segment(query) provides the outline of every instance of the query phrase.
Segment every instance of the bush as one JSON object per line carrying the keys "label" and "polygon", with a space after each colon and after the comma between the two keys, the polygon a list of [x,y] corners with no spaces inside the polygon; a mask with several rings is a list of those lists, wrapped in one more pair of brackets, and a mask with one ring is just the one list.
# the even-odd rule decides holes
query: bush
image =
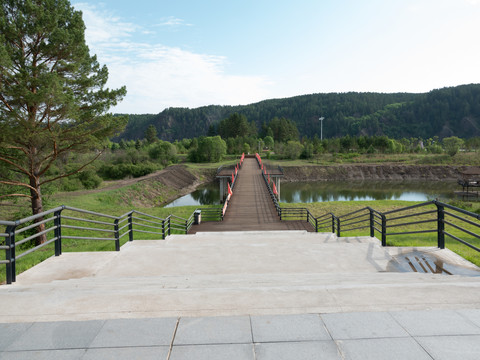
{"label": "bush", "polygon": [[101,184],[102,180],[94,170],[90,169],[79,173],[78,178],[82,184],[85,189],[94,189],[98,187]]}
{"label": "bush", "polygon": [[225,141],[218,136],[213,137],[200,137],[198,141],[198,147],[192,149],[189,153],[189,161],[194,162],[217,162],[221,160],[226,154],[227,146]]}
{"label": "bush", "polygon": [[79,178],[75,176],[70,176],[72,177],[66,177],[61,179],[58,185],[60,185],[58,187],[60,191],[67,191],[67,192],[80,190],[83,186],[82,183]]}
{"label": "bush", "polygon": [[452,157],[457,154],[457,153],[464,144],[464,141],[458,137],[452,136],[453,137],[444,138],[443,141],[444,146],[445,146],[446,153]]}
{"label": "bush", "polygon": [[440,145],[436,144],[432,144],[426,148],[429,153],[436,154],[441,154],[443,153],[443,149]]}
{"label": "bush", "polygon": [[304,147],[300,142],[296,141],[288,141],[284,151],[285,156],[290,159],[294,160],[299,158],[302,153],[304,149]]}
{"label": "bush", "polygon": [[122,179],[128,177],[128,176],[137,177],[143,176],[153,172],[158,168],[153,164],[147,163],[145,164],[126,164],[104,165],[101,167],[99,172],[103,179],[116,180]]}
{"label": "bush", "polygon": [[168,165],[169,163],[173,163],[177,162],[177,148],[169,142],[159,140],[159,141],[152,145],[149,151],[149,155],[151,159],[157,160],[164,166]]}

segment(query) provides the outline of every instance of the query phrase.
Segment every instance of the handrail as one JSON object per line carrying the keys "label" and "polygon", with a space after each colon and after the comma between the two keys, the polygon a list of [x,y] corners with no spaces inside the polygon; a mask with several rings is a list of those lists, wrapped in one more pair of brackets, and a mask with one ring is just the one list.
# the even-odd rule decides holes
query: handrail
{"label": "handrail", "polygon": [[[53,209],[15,221],[6,221],[0,220],[0,226],[6,226],[5,231],[0,233],[0,250],[5,251],[5,260],[0,260],[0,265],[5,265],[6,273],[6,283],[10,284],[16,281],[16,261],[50,244],[55,243],[55,256],[60,256],[62,252],[62,240],[112,241],[116,251],[120,251],[120,240],[128,235],[128,241],[134,241],[134,233],[155,235],[164,239],[173,232],[187,234],[194,222],[194,212],[200,210],[203,214],[203,221],[219,221],[223,220],[221,208],[217,207],[209,208],[198,208],[186,219],[176,215],[169,215],[166,219],[135,210],[116,216],[68,206],[60,206]],[[36,241],[42,235],[47,240],[40,244],[29,246],[30,242]],[[96,224],[90,227],[86,224]],[[38,230],[41,225],[42,229]]]}
{"label": "handrail", "polygon": [[[318,233],[319,229],[329,228],[331,223],[332,234],[336,232],[340,238],[342,232],[346,232],[369,228],[371,237],[380,234],[383,247],[387,244],[386,240],[387,236],[405,235],[427,233],[437,233],[437,246],[441,249],[445,248],[445,236],[480,252],[480,248],[449,232],[444,229],[448,226],[475,239],[480,239],[480,234],[464,227],[465,226],[472,226],[480,232],[480,223],[471,220],[480,220],[480,215],[436,200],[418,204],[388,211],[383,213],[370,207],[359,209],[337,217],[332,213],[328,213],[315,217],[305,208],[296,208],[280,207],[281,220],[302,217],[306,212],[308,221]],[[410,231],[409,227],[420,224],[436,224],[431,228]],[[435,205],[436,209],[416,212],[398,216],[390,216]],[[400,219],[415,218],[410,221],[398,223]],[[446,219],[448,216],[457,221],[456,224]],[[393,228],[400,228],[404,230],[392,232]],[[357,215],[367,211],[368,213]]]}
{"label": "handrail", "polygon": [[[303,218],[306,213],[306,221],[310,223],[316,232],[322,229],[331,227],[331,231],[340,237],[342,231],[345,232],[369,228],[371,238],[379,233],[381,237],[382,246],[386,246],[386,240],[387,236],[402,235],[433,232],[437,232],[437,246],[442,249],[445,248],[445,235],[476,250],[480,251],[478,247],[463,240],[445,230],[445,225],[450,226],[457,230],[474,237],[480,239],[480,236],[467,229],[447,221],[445,217],[450,216],[464,223],[480,228],[480,224],[475,223],[465,217],[469,217],[480,221],[480,214],[473,213],[436,200],[429,201],[398,209],[394,209],[383,213],[370,207],[367,207],[338,216],[331,213],[324,214],[315,218],[307,208],[296,208],[280,207],[277,198],[273,193],[266,175],[262,172],[264,180],[270,195],[280,217],[280,220]],[[420,230],[414,231],[407,230],[396,232],[388,232],[389,229],[402,227],[407,228],[414,225],[425,224],[432,224],[436,223],[435,229]],[[432,205],[436,206],[436,210],[431,210],[398,216],[391,217],[390,215],[425,207]],[[415,217],[415,221],[399,223],[394,223],[394,221]],[[463,217],[446,211],[445,208],[455,211],[465,216]],[[434,218],[418,220],[421,216],[434,215]],[[258,154],[256,154],[258,166],[262,166],[261,160]],[[375,225],[382,227],[378,229]]]}

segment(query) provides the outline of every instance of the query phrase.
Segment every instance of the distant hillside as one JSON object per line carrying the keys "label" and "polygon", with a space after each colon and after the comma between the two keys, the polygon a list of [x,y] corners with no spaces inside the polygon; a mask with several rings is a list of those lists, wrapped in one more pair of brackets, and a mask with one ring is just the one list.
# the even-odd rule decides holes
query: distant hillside
{"label": "distant hillside", "polygon": [[255,121],[259,130],[263,124],[268,122],[275,117],[285,117],[296,123],[301,136],[313,137],[316,133],[320,137],[320,116],[325,117],[323,132],[324,137],[333,137],[349,135],[386,135],[393,138],[414,137],[421,138],[455,136],[466,138],[480,135],[480,84],[472,84],[434,90],[423,94],[401,93],[386,94],[380,93],[335,93],[306,95],[289,98],[267,100],[253,104],[241,106],[207,106],[194,109],[182,108],[169,108],[156,115],[131,115],[125,132],[118,137],[126,140],[143,138],[147,127],[152,123],[157,129],[158,135],[161,139],[170,141],[207,135],[209,128],[234,113],[245,115],[249,121]]}

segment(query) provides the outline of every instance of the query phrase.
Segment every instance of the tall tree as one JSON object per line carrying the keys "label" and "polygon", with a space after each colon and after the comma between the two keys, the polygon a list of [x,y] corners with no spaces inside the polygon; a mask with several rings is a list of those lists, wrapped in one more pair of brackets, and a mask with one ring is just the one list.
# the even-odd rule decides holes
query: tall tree
{"label": "tall tree", "polygon": [[[107,112],[110,107],[116,105],[126,93],[125,87],[113,91],[105,87],[108,76],[108,69],[99,65],[95,56],[90,56],[85,40],[85,28],[81,12],[74,10],[68,0],[0,0],[0,161],[7,166],[9,171],[0,174],[0,183],[12,186],[15,190],[6,196],[24,196],[30,198],[33,215],[43,212],[41,187],[45,184],[77,173],[99,156],[100,152],[69,172],[55,173],[48,171],[59,157],[74,151],[79,152],[102,149],[102,141],[123,129],[128,119],[121,117],[115,117]],[[44,236],[37,239],[37,244],[46,240]]]}
{"label": "tall tree", "polygon": [[252,135],[256,135],[257,130],[254,123],[249,123],[245,115],[239,115],[238,113],[234,113],[229,117],[221,121],[218,126],[218,133],[223,139],[239,137],[246,137]]}
{"label": "tall tree", "polygon": [[153,125],[149,125],[149,126],[145,132],[145,138],[150,145],[158,140],[157,135],[157,130],[155,126]]}

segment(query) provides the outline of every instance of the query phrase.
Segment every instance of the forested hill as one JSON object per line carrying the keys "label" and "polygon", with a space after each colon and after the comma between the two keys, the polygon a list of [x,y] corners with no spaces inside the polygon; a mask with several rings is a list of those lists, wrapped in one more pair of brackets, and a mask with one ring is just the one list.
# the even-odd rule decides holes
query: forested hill
{"label": "forested hill", "polygon": [[239,106],[207,106],[194,109],[182,108],[169,108],[156,115],[131,115],[125,132],[118,137],[128,140],[143,138],[146,130],[151,123],[156,127],[159,138],[170,141],[178,139],[198,137],[212,131],[217,123],[235,113],[245,115],[248,121],[254,121],[259,131],[275,117],[289,119],[296,123],[301,136],[313,137],[316,133],[320,137],[320,116],[325,117],[323,128],[323,137],[333,137],[349,135],[386,135],[392,138],[415,137],[427,138],[435,136],[443,137],[454,136],[466,138],[480,135],[480,84],[472,84],[435,90],[422,94],[400,93],[387,94],[379,93],[335,93],[306,95],[289,98],[267,100],[254,104]]}

